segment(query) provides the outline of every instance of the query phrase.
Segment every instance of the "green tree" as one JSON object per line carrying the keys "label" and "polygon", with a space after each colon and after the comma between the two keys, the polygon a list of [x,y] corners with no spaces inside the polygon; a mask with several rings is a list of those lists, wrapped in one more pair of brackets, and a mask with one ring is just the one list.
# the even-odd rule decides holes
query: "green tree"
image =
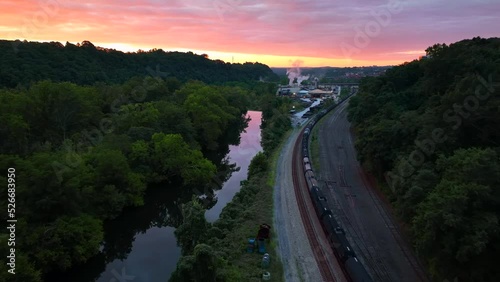
{"label": "green tree", "polygon": [[228,101],[219,93],[213,88],[209,86],[201,86],[201,85],[189,94],[184,102],[184,107],[191,118],[194,127],[197,132],[199,137],[198,141],[204,147],[210,150],[215,150],[218,146],[218,140],[223,134],[231,122],[239,118],[240,118],[238,109],[229,105]]}
{"label": "green tree", "polygon": [[187,143],[192,144],[196,144],[196,132],[188,115],[184,108],[170,102],[164,101],[159,102],[155,103],[155,107],[159,112],[159,116],[157,122],[156,132],[161,132],[167,134],[181,134],[183,138]]}
{"label": "green tree", "polygon": [[194,249],[193,255],[186,255],[181,257],[174,272],[168,280],[174,282],[180,281],[193,282],[210,282],[221,281],[217,280],[218,260],[214,254],[214,250],[211,246],[204,244],[198,244]]}
{"label": "green tree", "polygon": [[[442,156],[437,163],[437,168],[443,170],[443,177],[440,182],[422,203],[418,209],[413,228],[416,236],[417,251],[430,256],[431,273],[439,279],[455,275],[478,281],[484,281],[485,268],[495,271],[495,266],[485,259],[492,250],[499,251],[498,244],[494,242],[499,239],[500,232],[498,211],[495,207],[500,203],[500,193],[492,187],[498,187],[500,172],[500,163],[494,150],[487,149],[470,148],[456,151],[454,155],[447,158]],[[480,269],[476,269],[477,264],[472,261],[482,261],[483,265]]]}
{"label": "green tree", "polygon": [[89,158],[89,162],[95,170],[95,183],[97,187],[106,187],[107,192],[118,191],[125,199],[125,205],[138,206],[143,204],[143,194],[145,190],[145,185],[143,181],[143,177],[133,172],[132,171],[125,156],[119,150],[101,149],[95,149]]}
{"label": "green tree", "polygon": [[53,83],[49,81],[44,81],[34,84],[30,89],[28,95],[33,100],[32,111],[28,112],[29,120],[32,130],[34,136],[41,137],[40,142],[48,141],[58,143],[65,139],[72,133],[89,124],[92,124],[99,120],[100,114],[97,107],[93,102],[98,100],[97,92],[93,88],[87,87],[82,87],[69,83]]}
{"label": "green tree", "polygon": [[206,282],[215,282],[217,273],[217,258],[214,254],[214,250],[209,245],[203,244],[198,244],[194,249],[194,258],[195,258],[193,270],[194,270],[195,281]]}
{"label": "green tree", "polygon": [[206,235],[211,224],[206,221],[205,216],[205,210],[199,201],[194,196],[193,200],[185,204],[183,204],[182,209],[183,222],[175,231],[175,236],[176,236],[178,245],[182,247],[183,255],[189,254],[193,252],[196,245],[204,243],[207,240]]}
{"label": "green tree", "polygon": [[185,184],[199,184],[208,183],[212,176],[215,172],[216,168],[209,160],[205,159],[200,151],[191,149],[179,134],[169,134],[157,133],[153,135],[152,161],[151,161],[153,170],[156,174],[155,178],[162,179],[167,179],[174,176],[180,176]]}
{"label": "green tree", "polygon": [[170,282],[191,282],[196,281],[194,277],[195,273],[194,272],[194,267],[195,259],[193,255],[187,255],[185,256],[181,256],[181,257],[177,263],[176,270],[172,273],[170,278],[169,279]]}
{"label": "green tree", "polygon": [[254,157],[251,162],[248,169],[248,178],[258,173],[266,171],[268,167],[268,160],[266,156],[263,152],[258,152]]}
{"label": "green tree", "polygon": [[0,124],[0,153],[17,153],[19,154],[26,153],[28,149],[29,133],[30,125],[26,119],[26,115],[28,111],[29,103],[29,99],[21,93],[14,93],[10,91],[0,91],[0,120],[2,121]]}
{"label": "green tree", "polygon": [[36,228],[32,233],[27,235],[24,249],[30,249],[36,263],[45,272],[49,270],[65,270],[75,264],[82,263],[99,251],[99,246],[103,238],[102,222],[88,215],[81,215],[77,217],[71,217],[65,216],[61,217],[51,224]]}

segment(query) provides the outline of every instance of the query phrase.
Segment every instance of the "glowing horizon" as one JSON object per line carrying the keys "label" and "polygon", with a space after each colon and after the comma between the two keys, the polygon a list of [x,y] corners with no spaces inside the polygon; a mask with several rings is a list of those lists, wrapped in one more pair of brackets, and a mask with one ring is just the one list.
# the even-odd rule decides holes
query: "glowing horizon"
{"label": "glowing horizon", "polygon": [[[374,66],[383,66],[396,65],[402,63],[401,61],[373,61],[360,61],[345,59],[339,60],[323,58],[311,57],[275,56],[277,55],[244,54],[238,53],[229,53],[181,48],[174,49],[170,49],[155,47],[134,46],[123,43],[107,43],[101,44],[89,41],[95,46],[110,49],[114,49],[125,53],[129,52],[148,51],[154,49],[161,49],[166,52],[191,52],[198,55],[205,54],[212,60],[221,60],[225,62],[234,63],[257,62],[265,64],[270,67],[289,68],[293,63],[298,61],[302,62],[300,67],[349,67]],[[54,40],[39,40],[35,41],[26,39],[27,41],[40,42],[58,42],[64,45],[67,42],[63,42]],[[415,60],[419,56],[424,55],[426,51],[418,52],[419,55],[415,57]],[[75,45],[84,42],[68,42]],[[276,62],[277,64],[272,65],[267,62]],[[7,39],[10,40],[17,40],[15,39]]]}
{"label": "glowing horizon", "polygon": [[126,52],[147,51],[154,48],[169,51],[191,52],[199,54],[207,54],[209,58],[238,63],[259,62],[274,67],[290,67],[292,63],[298,60],[303,62],[302,67],[318,67],[322,66],[343,67],[350,66],[395,65],[416,59],[425,53],[426,48],[437,43],[450,43],[478,36],[485,37],[498,37],[495,25],[500,19],[500,4],[493,0],[467,1],[440,1],[422,0],[415,3],[404,2],[400,0],[356,1],[338,0],[334,3],[329,0],[319,0],[312,2],[301,0],[264,0],[258,3],[247,3],[240,0],[215,0],[211,1],[191,0],[102,0],[90,0],[85,3],[78,3],[67,0],[4,0],[0,5],[0,38],[10,40],[46,41],[69,42],[74,44],[87,40],[98,46]]}

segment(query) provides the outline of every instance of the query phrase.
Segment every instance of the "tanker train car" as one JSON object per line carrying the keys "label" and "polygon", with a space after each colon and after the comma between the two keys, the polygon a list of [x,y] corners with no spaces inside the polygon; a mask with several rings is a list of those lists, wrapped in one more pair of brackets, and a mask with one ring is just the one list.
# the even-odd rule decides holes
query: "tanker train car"
{"label": "tanker train car", "polygon": [[337,106],[332,104],[328,109],[320,111],[317,115],[312,118],[306,126],[303,132],[302,147],[302,165],[305,178],[312,202],[323,229],[334,252],[349,279],[353,282],[371,282],[372,280],[367,272],[356,256],[345,235],[345,232],[335,219],[330,208],[326,198],[322,190],[319,186],[310,162],[309,155],[309,137],[315,124],[329,111]]}

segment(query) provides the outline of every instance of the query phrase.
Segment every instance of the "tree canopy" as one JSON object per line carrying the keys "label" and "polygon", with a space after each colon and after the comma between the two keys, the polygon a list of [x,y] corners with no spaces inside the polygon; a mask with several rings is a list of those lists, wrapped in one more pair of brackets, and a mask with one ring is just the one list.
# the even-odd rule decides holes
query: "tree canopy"
{"label": "tree canopy", "polygon": [[478,37],[448,45],[437,44],[426,49],[427,56],[389,69],[380,77],[363,79],[358,94],[352,98],[348,110],[348,116],[357,132],[356,147],[360,161],[378,177],[387,180],[391,189],[387,191],[403,220],[411,226],[413,241],[417,251],[425,260],[434,279],[440,281],[457,277],[459,281],[499,281],[500,273],[496,264],[496,258],[500,253],[500,231],[499,227],[500,205],[499,175],[500,171],[500,143],[499,86],[500,38],[483,39]]}
{"label": "tree canopy", "polygon": [[[17,210],[19,251],[18,263],[26,272],[18,277],[18,281],[41,281],[49,272],[66,270],[95,256],[102,256],[101,247],[108,258],[123,257],[123,253],[105,244],[104,222],[114,219],[126,209],[143,206],[146,187],[166,183],[174,183],[180,186],[173,203],[188,202],[195,186],[212,196],[215,186],[208,187],[219,169],[225,169],[229,164],[220,162],[227,153],[229,144],[238,145],[240,132],[247,126],[246,112],[250,107],[257,108],[265,96],[274,95],[273,83],[258,82],[262,79],[273,79],[274,74],[268,67],[259,63],[229,64],[191,53],[169,52],[154,49],[148,52],[124,53],[94,46],[91,42],[84,42],[79,46],[71,44],[0,41],[0,158],[0,167],[5,171],[10,167],[16,168],[16,204],[23,208]],[[176,217],[156,224],[180,224]],[[209,260],[202,248],[197,257],[204,261]],[[3,185],[0,192],[7,195],[7,186]],[[7,198],[1,197],[0,202],[7,206]],[[0,180],[6,182],[6,176],[2,175]],[[164,214],[169,212],[158,207]],[[224,172],[223,179],[230,172]]]}
{"label": "tree canopy", "polygon": [[268,66],[258,63],[231,64],[218,60],[211,60],[205,55],[198,55],[191,52],[166,52],[160,49],[154,49],[146,51],[124,53],[120,51],[94,46],[91,42],[85,41],[77,45],[67,42],[63,45],[59,42],[40,43],[36,42],[0,40],[0,62],[2,66],[0,70],[0,86],[12,88],[20,84],[25,85],[41,80],[51,80],[57,82],[71,82],[83,85],[91,85],[97,82],[112,83],[123,83],[134,77],[152,76],[165,78],[174,76],[184,82],[191,80],[197,80],[207,83],[223,83],[233,81],[255,81],[262,78],[272,81],[277,81],[278,77]]}

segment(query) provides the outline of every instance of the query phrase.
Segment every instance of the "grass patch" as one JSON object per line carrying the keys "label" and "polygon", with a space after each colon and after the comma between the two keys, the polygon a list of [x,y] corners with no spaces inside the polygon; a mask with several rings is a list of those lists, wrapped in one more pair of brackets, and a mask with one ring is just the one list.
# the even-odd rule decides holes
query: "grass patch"
{"label": "grass patch", "polygon": [[325,121],[328,116],[336,110],[334,109],[331,111],[318,121],[314,127],[313,128],[311,133],[310,146],[310,160],[312,168],[316,173],[320,173],[320,163],[319,158],[320,152],[319,145],[320,147],[319,140],[319,128]]}
{"label": "grass patch", "polygon": [[262,275],[266,270],[271,273],[271,281],[283,282],[283,266],[277,255],[276,246],[273,235],[276,234],[276,230],[271,230],[271,240],[266,243],[266,251],[271,255],[271,262],[269,268],[265,270],[261,268],[261,264],[263,255],[258,253],[246,253],[248,238],[255,238],[257,234],[260,224],[267,223],[272,226],[273,218],[273,186],[269,186],[269,178],[272,173],[268,171],[264,171],[255,174],[245,183],[240,191],[233,200],[223,211],[220,219],[213,225],[223,230],[226,236],[223,239],[213,243],[214,246],[224,252],[224,256],[228,262],[228,267],[227,271],[233,273],[235,281],[262,281]]}
{"label": "grass patch", "polygon": [[294,131],[295,130],[289,130],[286,134],[285,132],[283,139],[276,149],[274,151],[270,159],[270,168],[274,168],[269,170],[268,182],[267,183],[269,186],[274,187],[275,181],[276,171],[277,167],[276,167],[279,156],[282,149],[288,139]]}
{"label": "grass patch", "polygon": [[[253,175],[249,175],[248,181],[244,181],[241,189],[222,211],[219,219],[214,223],[214,227],[220,229],[224,234],[222,239],[212,238],[208,243],[220,252],[226,261],[226,265],[222,271],[226,273],[227,281],[262,281],[262,275],[266,270],[272,275],[269,281],[284,282],[284,276],[283,265],[277,254],[277,236],[273,224],[274,210],[273,201],[274,187],[278,160],[282,149],[295,130],[289,130],[284,135],[280,143],[272,153],[267,163],[267,167],[259,170]],[[264,270],[261,266],[263,255],[258,253],[247,253],[247,239],[256,237],[259,227],[263,222],[272,225],[271,238],[266,244],[266,251],[270,254],[271,262],[269,268]]]}
{"label": "grass patch", "polygon": [[[328,117],[335,112],[337,108],[334,108],[329,112],[322,118],[319,120],[313,128],[311,133],[310,144],[309,149],[310,147],[310,160],[312,168],[316,174],[320,172],[320,163],[319,158],[320,152],[319,145],[320,147],[319,140],[319,129],[322,124],[326,121],[327,117]],[[324,105],[327,106],[329,105]]]}
{"label": "grass patch", "polygon": [[319,125],[322,121],[323,123],[323,119],[313,127],[313,128],[310,141],[310,159],[311,165],[314,171],[319,173],[320,171],[319,150],[320,152],[319,145],[319,139],[318,137]]}
{"label": "grass patch", "polygon": [[299,279],[301,282],[305,281],[303,276],[302,274],[302,270],[298,262],[299,261],[295,261],[297,270],[298,270]]}

